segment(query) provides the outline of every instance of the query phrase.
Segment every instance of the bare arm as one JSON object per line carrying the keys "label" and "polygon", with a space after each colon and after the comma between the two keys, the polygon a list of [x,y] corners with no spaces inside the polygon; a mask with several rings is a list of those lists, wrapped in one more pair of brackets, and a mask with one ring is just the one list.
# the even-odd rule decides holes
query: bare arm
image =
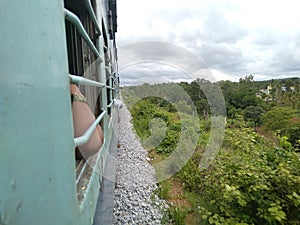
{"label": "bare arm", "polygon": [[[74,98],[72,105],[73,122],[74,128],[74,133],[75,137],[77,137],[82,136],[91,124],[95,121],[95,117],[89,107],[85,102],[79,101]],[[98,151],[101,147],[103,143],[103,133],[102,128],[98,125],[96,129],[87,143],[79,147],[80,152],[84,158],[88,157],[98,152]],[[79,89],[76,85],[70,85],[70,89],[71,95],[79,96],[83,96],[82,95]]]}

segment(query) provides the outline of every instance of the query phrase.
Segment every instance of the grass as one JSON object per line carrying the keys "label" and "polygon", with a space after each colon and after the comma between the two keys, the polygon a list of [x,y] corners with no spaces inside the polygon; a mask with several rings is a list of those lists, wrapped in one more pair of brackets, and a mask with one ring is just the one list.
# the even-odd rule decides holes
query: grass
{"label": "grass", "polygon": [[168,224],[183,225],[185,224],[194,225],[198,224],[199,219],[197,213],[195,213],[198,208],[193,206],[197,204],[195,203],[200,199],[198,196],[194,196],[193,194],[186,191],[183,186],[180,182],[175,176],[169,179],[158,184],[158,188],[155,193],[161,198],[167,200],[170,207],[166,212],[162,221],[161,220],[162,224]]}

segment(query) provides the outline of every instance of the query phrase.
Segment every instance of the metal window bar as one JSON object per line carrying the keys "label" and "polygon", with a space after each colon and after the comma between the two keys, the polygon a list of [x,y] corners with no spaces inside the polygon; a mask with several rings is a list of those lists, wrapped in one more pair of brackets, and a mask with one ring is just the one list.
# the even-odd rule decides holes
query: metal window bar
{"label": "metal window bar", "polygon": [[85,162],[80,169],[80,171],[76,179],[76,186],[78,184],[86,168],[87,164],[86,162]]}
{"label": "metal window bar", "polygon": [[81,35],[84,40],[85,40],[88,45],[93,51],[99,59],[101,63],[103,60],[99,52],[92,41],[91,40],[88,34],[82,24],[79,18],[73,13],[66,9],[64,9],[65,19],[67,20],[75,26],[77,30]]}
{"label": "metal window bar", "polygon": [[83,135],[74,139],[76,147],[79,146],[83,145],[83,144],[87,143],[90,138],[95,130],[97,126],[100,122],[106,113],[105,109],[96,119],[85,132]]}
{"label": "metal window bar", "polygon": [[74,75],[69,75],[70,81],[73,84],[84,85],[88,85],[96,87],[105,87],[111,90],[115,90],[115,88],[111,87],[99,82],[92,80],[82,77]]}
{"label": "metal window bar", "polygon": [[[105,109],[100,115],[94,122],[85,132],[83,135],[74,139],[75,141],[75,145],[78,146],[82,145],[86,143],[87,143],[95,129],[96,129],[97,123],[98,125],[106,113]],[[69,75],[70,81],[71,83],[76,84],[83,84],[98,87],[102,87],[100,88],[106,87],[110,89],[111,87],[105,85],[105,84],[88,79],[81,77],[73,75]]]}
{"label": "metal window bar", "polygon": [[99,37],[101,34],[101,32],[100,27],[95,14],[91,3],[90,0],[84,0],[86,8],[96,28],[98,32]]}
{"label": "metal window bar", "polygon": [[115,90],[115,88],[109,86],[105,86],[110,90]]}
{"label": "metal window bar", "polygon": [[88,85],[98,87],[106,87],[106,84],[105,84],[92,80],[79,76],[73,75],[69,75],[70,80],[72,84],[84,85]]}
{"label": "metal window bar", "polygon": [[[104,61],[95,45],[94,44],[82,24],[79,18],[73,13],[65,9],[64,8],[65,19],[69,21],[74,26],[81,36],[86,42],[87,44],[95,54],[102,63]],[[95,130],[97,126],[107,113],[108,112],[104,110],[95,120],[91,126],[86,130],[82,136],[74,138],[75,146],[79,146],[87,143],[90,138]],[[104,88],[108,88],[110,90],[115,90],[115,88],[111,87],[111,83],[107,86],[106,84],[95,81],[78,76],[73,75],[69,75],[70,83],[77,84],[82,84],[87,85]],[[97,30],[100,32],[99,26],[97,22],[96,17],[93,10],[91,5],[90,0],[85,0],[88,11],[92,19],[95,24]],[[77,174],[76,180],[76,184],[78,185],[84,173],[87,168],[87,163],[84,163],[80,169]],[[106,107],[110,109],[113,105],[113,101]]]}
{"label": "metal window bar", "polygon": [[118,78],[117,76],[116,78],[116,73],[112,74],[114,75],[110,75],[110,78],[113,79],[114,83]]}
{"label": "metal window bar", "polygon": [[[88,142],[88,141],[95,130],[97,126],[103,118],[104,116],[107,112],[104,110],[96,119],[90,127],[86,130],[82,136],[75,138],[74,137],[75,146],[80,146]],[[98,87],[102,87],[100,88],[106,87],[106,85],[102,83],[95,81],[82,77],[73,75],[69,75],[70,83],[81,85],[88,85]],[[84,164],[81,168],[76,179],[76,185],[79,182],[86,168],[86,163],[84,163]]]}
{"label": "metal window bar", "polygon": [[[113,102],[113,92],[114,90],[113,89],[109,89],[110,95],[110,101]],[[109,80],[109,85],[110,87],[114,87],[113,80],[114,79],[110,77]],[[110,74],[111,76],[111,73]]]}
{"label": "metal window bar", "polygon": [[109,108],[111,108],[114,102],[114,100],[112,100],[112,102],[108,105],[106,106]]}
{"label": "metal window bar", "polygon": [[[110,93],[110,101],[113,102],[113,89],[109,89]],[[112,78],[110,78],[109,81],[109,86],[112,87],[113,85]]]}

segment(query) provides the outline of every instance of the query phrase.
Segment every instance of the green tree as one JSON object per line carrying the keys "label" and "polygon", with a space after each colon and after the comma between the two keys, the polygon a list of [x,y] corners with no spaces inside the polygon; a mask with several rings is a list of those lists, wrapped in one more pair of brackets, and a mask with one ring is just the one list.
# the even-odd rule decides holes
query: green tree
{"label": "green tree", "polygon": [[297,111],[289,107],[274,107],[269,111],[263,115],[262,119],[263,123],[267,129],[274,131],[278,131],[282,134],[285,135],[287,134],[291,124],[291,119],[295,116],[297,116],[296,111],[297,113]]}
{"label": "green tree", "polygon": [[260,125],[261,121],[261,115],[265,112],[262,107],[258,106],[248,106],[244,111],[244,117],[246,121],[249,121],[253,123],[255,131],[257,126]]}
{"label": "green tree", "polygon": [[227,110],[227,115],[232,118],[235,118],[235,116],[239,110],[243,110],[251,106],[259,106],[263,108],[265,104],[262,99],[256,96],[259,89],[259,86],[254,82],[252,74],[244,78],[240,78],[239,83],[235,82],[225,81],[219,82],[220,85],[226,102]]}
{"label": "green tree", "polygon": [[297,111],[290,107],[273,107],[272,109],[262,116],[262,121],[266,128],[279,134],[281,137],[286,136],[293,145],[297,144],[296,143],[300,138],[300,118]]}

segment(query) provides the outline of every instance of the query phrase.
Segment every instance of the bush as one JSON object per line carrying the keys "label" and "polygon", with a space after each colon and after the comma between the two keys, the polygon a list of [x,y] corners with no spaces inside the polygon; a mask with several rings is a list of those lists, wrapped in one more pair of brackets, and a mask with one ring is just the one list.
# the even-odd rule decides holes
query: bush
{"label": "bush", "polygon": [[294,152],[290,152],[278,147],[274,147],[268,143],[250,129],[244,128],[238,130],[236,129],[227,131],[224,142],[224,147],[208,170],[200,172],[195,164],[191,162],[181,171],[179,177],[184,181],[187,188],[201,196],[202,200],[198,205],[198,211],[202,218],[201,224],[278,224],[300,224],[300,216],[299,212],[300,208],[300,165],[299,156]]}
{"label": "bush", "polygon": [[172,207],[170,208],[169,208],[168,212],[170,220],[171,220],[172,224],[177,225],[185,225],[185,221],[184,221],[187,215],[188,211],[187,209],[181,209],[177,207]]}
{"label": "bush", "polygon": [[237,224],[300,224],[300,216],[299,212],[300,208],[300,165],[299,156],[295,152],[287,151],[282,148],[273,146],[251,130],[247,128],[239,129],[228,129],[226,133],[222,150],[209,168],[205,171],[200,172],[197,165],[197,161],[190,161],[180,172],[178,176],[184,183],[186,189],[193,192],[202,199],[197,204],[198,212],[202,219],[200,224],[226,224],[230,225]]}

